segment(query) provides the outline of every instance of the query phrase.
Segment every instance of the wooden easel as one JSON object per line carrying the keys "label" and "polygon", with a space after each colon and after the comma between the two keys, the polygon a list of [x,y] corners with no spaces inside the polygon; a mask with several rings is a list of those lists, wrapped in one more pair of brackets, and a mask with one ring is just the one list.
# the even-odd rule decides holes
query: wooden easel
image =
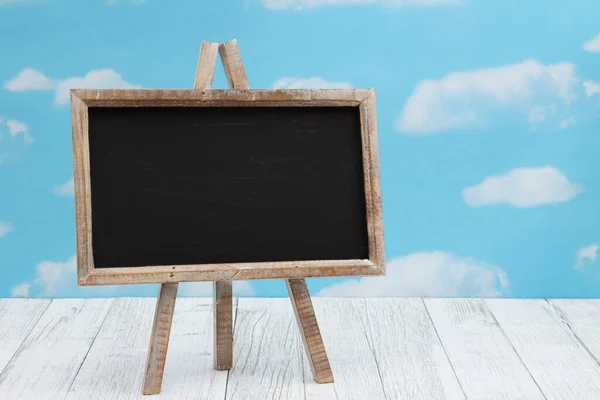
{"label": "wooden easel", "polygon": [[[318,383],[333,383],[333,377],[308,290],[304,279],[287,279],[286,283],[306,353],[314,379]],[[162,283],[157,301],[146,368],[143,393],[147,395],[160,393],[165,365],[169,339],[178,287],[178,283]],[[211,88],[218,51],[221,58],[230,89],[250,89],[236,41],[234,40],[222,44],[202,42],[193,89],[202,90]],[[233,368],[232,281],[215,281],[213,296],[214,320],[214,367],[218,370],[227,370]]]}

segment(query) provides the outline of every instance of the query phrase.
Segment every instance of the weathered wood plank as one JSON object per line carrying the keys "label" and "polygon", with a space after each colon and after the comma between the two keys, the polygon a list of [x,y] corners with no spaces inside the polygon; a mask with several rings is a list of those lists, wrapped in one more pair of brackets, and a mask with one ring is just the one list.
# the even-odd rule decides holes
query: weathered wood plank
{"label": "weathered wood plank", "polygon": [[66,399],[89,399],[93,398],[112,399],[136,399],[140,397],[144,375],[144,370],[151,330],[155,300],[150,298],[116,298],[113,302],[105,321],[80,370],[68,394]]}
{"label": "weathered wood plank", "polygon": [[325,348],[306,283],[304,279],[288,279],[286,282],[287,287],[300,335],[313,378],[318,383],[332,383],[334,379]]}
{"label": "weathered wood plank", "polygon": [[204,41],[201,45],[194,84],[194,89],[201,90],[210,88],[212,84],[218,51],[218,44]]}
{"label": "weathered wood plank", "polygon": [[97,398],[110,399],[197,399],[222,400],[225,396],[227,372],[215,371],[212,366],[212,331],[211,326],[212,312],[210,299],[180,298],[176,304],[161,392],[157,395],[142,396],[142,388],[148,340],[151,333],[151,322],[156,300],[149,298],[125,298],[115,300],[103,325],[67,397],[68,400]]}
{"label": "weathered wood plank", "polygon": [[[326,399],[330,385],[336,397],[328,398],[343,400],[382,399],[386,398],[380,375],[380,370],[375,355],[367,337],[362,319],[365,312],[363,299],[343,299],[315,297],[313,300],[316,313],[330,360],[335,380],[333,384],[321,385],[315,383],[310,375],[305,376],[306,394],[306,399]],[[307,362],[306,357],[304,357],[305,365]]]}
{"label": "weathered wood plank", "polygon": [[239,298],[237,309],[234,336],[234,366],[229,372],[226,398],[230,400],[245,399],[271,399],[304,400],[304,387],[303,380],[300,341],[293,315],[293,311],[288,299],[283,298],[279,299]]}
{"label": "weathered wood plank", "polygon": [[32,299],[0,299],[0,373],[8,364],[44,312],[50,304],[50,300]]}
{"label": "weathered wood plank", "polygon": [[56,299],[51,303],[8,365],[0,375],[0,391],[2,399],[34,399],[39,400],[64,398],[72,384],[99,330],[112,303],[112,299]]}
{"label": "weathered wood plank", "polygon": [[161,388],[168,348],[173,315],[177,295],[178,283],[173,284],[161,284],[156,305],[154,319],[147,358],[145,377],[143,391],[144,394],[158,394]]}
{"label": "weathered wood plank", "polygon": [[76,228],[77,277],[80,284],[84,282],[85,278],[93,269],[93,254],[91,234],[91,205],[89,145],[88,106],[72,92],[70,93],[72,128],[72,152],[74,176],[74,193]]}
{"label": "weathered wood plank", "polygon": [[572,331],[594,357],[598,362],[600,359],[600,299],[558,299],[554,300],[549,300],[550,305],[553,306],[560,316]]}
{"label": "weathered wood plank", "polygon": [[218,370],[227,370],[231,368],[233,363],[233,314],[232,281],[215,281],[213,287],[213,316],[214,338],[214,368]]}
{"label": "weathered wood plank", "polygon": [[382,275],[382,271],[369,260],[317,260],[313,261],[250,263],[192,265],[160,266],[128,267],[93,269],[81,283],[85,286],[92,285],[110,285],[140,283],[146,283],[191,281],[243,280],[258,279],[287,279],[308,277],[368,275],[373,276]]}
{"label": "weathered wood plank", "polygon": [[438,299],[428,298],[424,302],[467,399],[541,399],[545,398],[483,300],[479,299]]}
{"label": "weathered wood plank", "polygon": [[[214,367],[218,370],[227,370],[233,367],[233,343],[232,280],[222,280],[214,282],[213,297],[214,321]],[[224,42],[218,47],[224,69],[230,89],[249,89],[249,85],[236,41]]]}
{"label": "weathered wood plank", "polygon": [[381,269],[382,275],[385,271],[385,260],[384,237],[382,202],[380,181],[377,120],[376,113],[376,100],[375,89],[371,89],[365,99],[360,105],[361,121],[361,137],[363,157],[364,184],[366,199],[366,212],[369,241],[369,259]]}
{"label": "weathered wood plank", "polygon": [[529,371],[547,398],[556,399],[600,399],[600,367],[563,321],[552,306],[542,299],[487,299],[486,303]]}
{"label": "weathered wood plank", "polygon": [[71,93],[72,99],[77,98],[87,106],[102,107],[114,107],[118,106],[127,107],[143,106],[152,107],[162,106],[167,107],[179,107],[183,106],[198,107],[211,107],[242,106],[246,107],[267,106],[275,107],[280,106],[304,106],[308,107],[321,106],[359,106],[369,93],[370,89],[266,89],[252,90],[238,88],[229,90],[215,89],[201,91],[188,89],[73,89]]}
{"label": "weathered wood plank", "polygon": [[[218,371],[213,368],[213,334],[212,323],[213,315],[211,298],[179,298],[176,305],[171,338],[161,393],[157,396],[148,396],[147,399],[186,399],[221,400],[225,399],[228,371]],[[235,307],[233,311],[235,317]]]}
{"label": "weathered wood plank", "polygon": [[418,298],[407,299],[378,299],[356,300],[359,304],[364,303],[366,309],[359,314],[377,362],[386,397],[390,399],[466,399],[422,300]]}
{"label": "weathered wood plank", "polygon": [[222,62],[230,89],[249,89],[249,84],[242,61],[238,46],[236,40],[232,40],[219,45],[219,50]]}

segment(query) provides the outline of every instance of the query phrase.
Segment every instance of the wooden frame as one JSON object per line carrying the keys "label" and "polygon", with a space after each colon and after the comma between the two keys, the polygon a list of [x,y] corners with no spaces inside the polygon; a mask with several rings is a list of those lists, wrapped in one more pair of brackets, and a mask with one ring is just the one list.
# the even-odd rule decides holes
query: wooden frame
{"label": "wooden frame", "polygon": [[[149,90],[139,89],[117,90],[76,89],[71,91],[71,108],[73,128],[73,146],[77,247],[78,282],[80,286],[144,283],[170,283],[190,281],[209,281],[346,276],[379,276],[385,274],[382,213],[377,138],[377,128],[374,89],[301,89],[279,90]],[[325,260],[218,264],[95,268],[92,255],[92,237],[89,144],[88,137],[88,107],[214,107],[229,106],[250,107],[254,106],[331,107],[352,106],[359,107],[360,112],[369,250],[369,258],[365,260]]]}

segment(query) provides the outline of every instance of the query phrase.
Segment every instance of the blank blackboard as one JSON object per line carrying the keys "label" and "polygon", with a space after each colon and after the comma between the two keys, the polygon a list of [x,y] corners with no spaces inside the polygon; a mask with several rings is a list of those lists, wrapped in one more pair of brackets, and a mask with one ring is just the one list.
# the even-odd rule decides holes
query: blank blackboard
{"label": "blank blackboard", "polygon": [[91,189],[92,250],[95,268],[316,260],[352,260],[369,258],[369,250],[359,107],[95,107],[88,108],[89,128],[89,165]]}

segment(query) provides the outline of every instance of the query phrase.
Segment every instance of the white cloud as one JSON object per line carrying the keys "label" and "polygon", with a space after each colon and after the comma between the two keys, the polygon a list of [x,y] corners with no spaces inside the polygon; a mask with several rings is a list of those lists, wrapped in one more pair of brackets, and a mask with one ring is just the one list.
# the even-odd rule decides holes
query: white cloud
{"label": "white cloud", "polygon": [[594,52],[592,53],[600,52],[600,33],[599,33],[591,39],[585,42],[582,46],[583,49],[589,52]]}
{"label": "white cloud", "polygon": [[598,94],[600,93],[600,83],[588,80],[583,82],[584,89],[587,96],[590,97],[593,95]]}
{"label": "white cloud", "polygon": [[307,78],[295,77],[284,77],[277,80],[273,85],[273,89],[348,89],[352,88],[352,84],[345,82],[336,82],[328,81],[320,77],[311,77]]}
{"label": "white cloud", "polygon": [[29,131],[29,127],[27,123],[20,121],[12,119],[6,119],[0,115],[0,139],[4,138],[3,132],[7,132],[12,138],[16,138],[20,134],[23,138],[23,143],[26,145],[32,144],[34,140]]}
{"label": "white cloud", "polygon": [[152,297],[157,295],[158,285],[126,285],[94,286],[80,287],[77,283],[77,265],[76,256],[74,255],[65,261],[50,261],[46,260],[37,264],[35,268],[36,274],[34,280],[27,282],[23,282],[13,288],[12,296],[19,297],[24,292],[24,288],[27,288],[27,295],[33,297],[104,297],[127,296],[148,296]]}
{"label": "white cloud", "polygon": [[503,109],[518,113],[525,113],[530,122],[536,123],[546,119],[550,110],[558,105],[568,105],[575,97],[574,91],[579,81],[575,74],[575,66],[568,62],[545,65],[535,60],[527,60],[521,63],[503,66],[451,73],[438,80],[424,80],[417,84],[396,121],[395,128],[407,134],[418,135],[427,135],[464,127],[484,124],[491,119],[493,110]]}
{"label": "white cloud", "polygon": [[1,238],[5,236],[10,232],[14,230],[14,227],[11,223],[7,222],[0,221],[0,238]]}
{"label": "white cloud", "polygon": [[41,287],[43,296],[55,296],[58,286],[59,288],[69,275],[72,279],[76,279],[75,275],[76,271],[76,257],[75,255],[65,262],[47,261],[43,261],[36,266],[37,276],[34,283],[40,287]]}
{"label": "white cloud", "polygon": [[296,10],[308,9],[320,6],[336,6],[360,4],[380,4],[391,7],[410,7],[427,6],[448,5],[459,4],[463,3],[463,0],[260,0],[265,8],[271,10],[287,10],[291,9]]}
{"label": "white cloud", "polygon": [[583,267],[583,263],[587,260],[591,262],[591,263],[595,263],[599,246],[596,244],[592,244],[578,250],[577,252],[575,268],[578,269]]}
{"label": "white cloud", "polygon": [[[36,265],[36,276],[31,282],[23,282],[13,288],[12,297],[26,297],[22,295],[27,288],[27,296],[36,297],[93,297],[142,296],[157,297],[159,284],[133,285],[89,286],[80,287],[77,283],[77,263],[75,254],[65,261],[43,261]],[[189,297],[203,297],[212,296],[212,282],[200,282],[196,283],[182,283],[179,288],[179,295]],[[254,296],[254,289],[249,281],[233,281],[233,295],[239,297],[249,297]]]}
{"label": "white cloud", "polygon": [[141,86],[131,84],[125,81],[118,72],[112,69],[102,69],[100,70],[90,71],[83,77],[70,77],[59,82],[56,88],[55,99],[55,103],[63,105],[69,103],[69,91],[73,88],[84,89],[88,88],[97,89],[114,89],[141,88]]}
{"label": "white cloud", "polygon": [[92,89],[106,89],[141,88],[141,86],[132,84],[124,80],[121,75],[112,69],[106,69],[92,70],[82,77],[71,77],[61,80],[52,80],[48,78],[40,72],[30,68],[27,68],[22,71],[13,79],[5,83],[5,87],[12,91],[47,90],[54,90],[55,94],[54,103],[58,105],[64,105],[69,103],[69,91],[74,88],[81,89],[91,88]]}
{"label": "white cloud", "polygon": [[[34,140],[29,131],[29,126],[24,122],[12,119],[6,119],[0,115],[0,164],[7,160],[13,160],[19,157],[21,152],[34,141]],[[22,140],[17,140],[17,137],[22,137]],[[7,138],[11,139],[13,140],[7,140]]]}
{"label": "white cloud", "polygon": [[17,285],[12,288],[11,289],[11,296],[14,297],[24,297],[26,298],[30,296],[30,292],[31,284],[26,282]]}
{"label": "white cloud", "polygon": [[9,81],[4,84],[5,88],[11,91],[18,92],[32,90],[46,90],[53,89],[55,85],[53,81],[37,70],[30,68],[24,68],[19,74]]}
{"label": "white cloud", "polygon": [[13,138],[20,134],[22,135],[24,140],[25,144],[31,144],[35,140],[31,136],[29,132],[29,128],[27,124],[23,122],[15,120],[7,120],[6,123],[8,130],[10,134]]}
{"label": "white cloud", "polygon": [[460,257],[450,253],[439,251],[414,253],[407,256],[393,259],[388,262],[386,268],[386,276],[378,277],[364,277],[358,280],[345,280],[322,289],[318,294],[319,296],[350,297],[496,297],[507,293],[509,282],[504,272],[496,266],[470,258]]}
{"label": "white cloud", "polygon": [[58,184],[53,186],[53,192],[57,195],[62,197],[66,197],[73,196],[74,194],[74,181],[72,176],[69,180],[62,184]]}
{"label": "white cloud", "polygon": [[[213,282],[186,282],[180,284],[179,289],[180,296],[189,297],[211,297],[213,294]],[[254,289],[250,281],[238,280],[233,281],[233,296],[238,297],[253,297],[255,294]]]}
{"label": "white cloud", "polygon": [[500,204],[506,204],[517,207],[531,207],[548,204],[553,204],[566,202],[583,192],[583,187],[568,180],[562,172],[550,166],[531,168],[518,168],[510,170],[506,174],[498,176],[489,176],[477,185],[465,188],[462,192],[462,196],[467,204],[471,206],[486,206]]}

